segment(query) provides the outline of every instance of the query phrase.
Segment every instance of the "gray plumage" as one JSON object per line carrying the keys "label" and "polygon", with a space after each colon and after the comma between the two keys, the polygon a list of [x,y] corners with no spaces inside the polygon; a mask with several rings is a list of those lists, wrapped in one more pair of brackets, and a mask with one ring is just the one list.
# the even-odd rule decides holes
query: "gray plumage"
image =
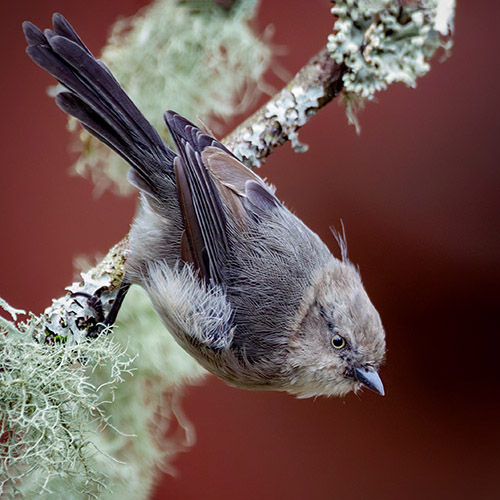
{"label": "gray plumage", "polygon": [[54,76],[66,89],[55,98],[58,106],[81,122],[83,127],[118,153],[132,166],[129,179],[141,192],[141,212],[132,225],[130,236],[130,254],[126,264],[124,287],[136,282],[146,289],[158,313],[179,343],[206,368],[231,384],[242,388],[282,390],[302,396],[323,395],[342,395],[363,385],[383,395],[383,387],[377,372],[385,353],[384,331],[378,314],[366,294],[357,271],[347,259],[335,259],[324,243],[279,201],[271,187],[244,166],[222,144],[176,113],[168,110],[165,120],[177,147],[177,153],[171,150],[135,106],[103,63],[94,58],[70,25],[59,13],[53,16],[54,30],[41,31],[29,22],[23,25],[28,44],[27,53],[35,62]]}

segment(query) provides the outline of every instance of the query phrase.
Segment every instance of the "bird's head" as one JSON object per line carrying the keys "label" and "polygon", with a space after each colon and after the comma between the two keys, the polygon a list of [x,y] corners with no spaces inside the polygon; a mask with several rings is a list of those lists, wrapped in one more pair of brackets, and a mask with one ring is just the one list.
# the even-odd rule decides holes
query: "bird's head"
{"label": "bird's head", "polygon": [[304,298],[303,305],[297,316],[294,331],[288,346],[287,373],[288,384],[286,390],[301,397],[307,397],[319,395],[334,396],[342,396],[364,386],[384,396],[384,387],[377,372],[385,356],[385,333],[378,313],[365,291],[358,270],[347,260],[342,261],[333,258],[321,268]]}

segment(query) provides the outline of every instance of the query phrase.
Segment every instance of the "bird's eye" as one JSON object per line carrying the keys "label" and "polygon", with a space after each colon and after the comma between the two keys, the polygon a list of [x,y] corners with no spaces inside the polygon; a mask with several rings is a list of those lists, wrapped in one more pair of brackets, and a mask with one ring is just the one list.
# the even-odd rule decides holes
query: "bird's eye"
{"label": "bird's eye", "polygon": [[331,342],[332,346],[336,349],[341,349],[345,347],[346,343],[346,342],[345,338],[337,334],[332,337]]}

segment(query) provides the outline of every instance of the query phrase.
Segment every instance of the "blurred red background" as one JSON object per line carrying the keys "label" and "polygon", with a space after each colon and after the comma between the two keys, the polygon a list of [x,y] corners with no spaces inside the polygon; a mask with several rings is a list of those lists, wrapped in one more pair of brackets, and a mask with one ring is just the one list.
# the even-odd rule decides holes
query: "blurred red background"
{"label": "blurred red background", "polygon": [[[178,477],[162,476],[155,499],[366,499],[499,499],[500,429],[498,421],[499,343],[498,312],[499,307],[500,183],[498,125],[498,2],[459,2],[453,56],[441,64],[435,59],[432,71],[419,81],[415,91],[396,84],[360,113],[362,135],[347,125],[342,107],[334,101],[303,129],[300,138],[311,146],[308,154],[294,154],[288,145],[275,152],[261,172],[277,186],[279,197],[336,250],[328,226],[345,224],[351,259],[359,264],[367,290],[382,315],[388,339],[387,363],[381,372],[387,391],[385,399],[369,392],[340,399],[297,400],[281,393],[255,393],[230,388],[214,378],[187,391],[183,407],[197,431],[197,445],[174,461]],[[140,0],[87,1],[19,0],[4,9],[1,35],[2,164],[0,294],[14,306],[40,312],[73,280],[72,259],[77,255],[103,253],[126,233],[134,211],[134,199],[120,199],[108,193],[95,200],[89,182],[65,174],[72,162],[65,118],[44,91],[53,81],[26,58],[20,24],[26,18],[45,28],[55,10],[65,14],[96,53],[104,43],[111,23],[120,15],[130,15],[147,2]],[[289,50],[278,62],[294,73],[324,44],[332,24],[328,0],[262,1],[258,23],[261,30],[271,22],[275,27],[274,43]]]}

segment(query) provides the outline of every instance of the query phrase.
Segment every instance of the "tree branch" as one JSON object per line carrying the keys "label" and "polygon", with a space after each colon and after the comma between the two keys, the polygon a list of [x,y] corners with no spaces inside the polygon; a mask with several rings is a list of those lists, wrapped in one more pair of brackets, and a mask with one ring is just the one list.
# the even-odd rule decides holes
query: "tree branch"
{"label": "tree branch", "polygon": [[[222,141],[237,156],[249,167],[257,166],[278,147],[290,140],[296,151],[304,151],[308,148],[298,141],[298,129],[339,93],[342,87],[342,77],[346,68],[331,58],[327,48],[324,48],[307,63],[285,87]],[[46,319],[39,342],[52,342],[57,339],[64,340],[71,343],[81,341],[109,311],[115,299],[123,274],[128,251],[128,236],[120,242],[114,246],[96,267],[81,275],[82,280],[67,287],[69,293],[58,299],[53,300],[53,304],[45,310],[44,315]],[[86,297],[99,297],[102,303],[96,308]]]}
{"label": "tree branch", "polygon": [[295,150],[301,152],[307,150],[307,146],[300,144],[297,132],[305,123],[342,90],[342,77],[346,69],[344,65],[336,63],[332,58],[326,46],[308,62],[284,88],[223,140],[224,144],[249,167],[259,166],[264,159],[272,153],[275,148],[290,140]]}

